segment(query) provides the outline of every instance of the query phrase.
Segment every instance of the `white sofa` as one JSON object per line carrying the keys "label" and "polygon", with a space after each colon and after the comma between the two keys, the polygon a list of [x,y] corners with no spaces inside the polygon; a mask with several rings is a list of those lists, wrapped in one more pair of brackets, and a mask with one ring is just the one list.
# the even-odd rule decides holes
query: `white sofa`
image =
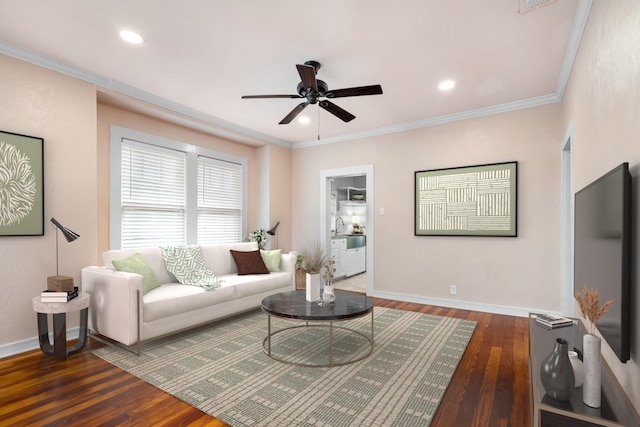
{"label": "white sofa", "polygon": [[[238,271],[230,250],[243,251],[257,250],[255,241],[229,244],[200,245],[206,266],[223,282],[218,289],[209,292],[200,287],[180,284],[165,268],[162,251],[159,247],[108,251],[103,254],[104,266],[89,266],[82,269],[82,290],[90,293],[89,329],[125,345],[138,344],[142,341],[176,332],[245,311],[259,307],[262,299],[271,294],[295,289],[295,270],[296,256],[282,253],[280,264],[280,271],[263,274],[237,275]],[[143,294],[142,275],[115,270],[111,260],[126,259],[136,253],[143,255],[159,279],[161,286]]]}

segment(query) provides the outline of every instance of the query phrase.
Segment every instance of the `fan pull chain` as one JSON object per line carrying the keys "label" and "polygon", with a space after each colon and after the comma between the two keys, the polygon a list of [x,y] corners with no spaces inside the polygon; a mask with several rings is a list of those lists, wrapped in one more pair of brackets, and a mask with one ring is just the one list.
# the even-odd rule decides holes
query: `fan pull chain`
{"label": "fan pull chain", "polygon": [[320,109],[319,107],[317,108],[318,114],[317,125],[318,129],[317,134],[317,140],[320,141]]}

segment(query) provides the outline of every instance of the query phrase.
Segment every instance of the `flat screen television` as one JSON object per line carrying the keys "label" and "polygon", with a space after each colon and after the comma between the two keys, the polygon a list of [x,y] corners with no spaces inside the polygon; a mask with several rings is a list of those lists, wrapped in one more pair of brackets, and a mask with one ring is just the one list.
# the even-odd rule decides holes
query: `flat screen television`
{"label": "flat screen television", "polygon": [[574,267],[574,292],[581,292],[585,286],[599,290],[601,304],[608,300],[613,300],[612,306],[598,322],[597,328],[622,363],[630,359],[631,287],[631,177],[627,163],[623,163],[575,194]]}

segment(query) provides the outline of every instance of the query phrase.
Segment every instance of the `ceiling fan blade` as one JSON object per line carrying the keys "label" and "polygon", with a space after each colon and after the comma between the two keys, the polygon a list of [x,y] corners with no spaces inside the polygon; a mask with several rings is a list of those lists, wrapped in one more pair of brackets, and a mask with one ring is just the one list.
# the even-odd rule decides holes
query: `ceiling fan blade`
{"label": "ceiling fan blade", "polygon": [[297,106],[284,118],[278,123],[280,124],[287,124],[291,122],[308,104],[308,102],[305,102],[301,103]]}
{"label": "ceiling fan blade", "polygon": [[316,70],[313,66],[304,64],[306,65],[297,64],[296,66],[302,82],[304,88],[310,88],[314,91],[317,92]]}
{"label": "ceiling fan blade", "polygon": [[339,118],[345,122],[349,122],[357,117],[355,116],[333,103],[327,100],[319,101],[320,108],[321,107],[332,114]]}
{"label": "ceiling fan blade", "polygon": [[368,86],[356,87],[342,89],[332,90],[326,93],[325,97],[329,98],[350,97],[355,96],[378,95],[383,93],[381,85],[372,85]]}
{"label": "ceiling fan blade", "polygon": [[301,96],[299,95],[247,95],[240,97],[243,99],[256,99],[277,98],[286,98],[290,99],[297,98],[301,98]]}

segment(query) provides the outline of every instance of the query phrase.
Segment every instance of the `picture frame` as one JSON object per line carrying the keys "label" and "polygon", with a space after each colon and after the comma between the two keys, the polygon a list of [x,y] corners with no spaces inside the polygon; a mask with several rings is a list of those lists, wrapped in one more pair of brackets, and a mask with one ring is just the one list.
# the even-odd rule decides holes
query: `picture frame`
{"label": "picture frame", "polygon": [[44,236],[44,142],[42,138],[8,132],[0,131],[0,237],[9,236]]}
{"label": "picture frame", "polygon": [[414,236],[478,236],[501,237],[517,237],[517,161],[421,171],[415,171],[414,190],[415,207],[414,226]]}

